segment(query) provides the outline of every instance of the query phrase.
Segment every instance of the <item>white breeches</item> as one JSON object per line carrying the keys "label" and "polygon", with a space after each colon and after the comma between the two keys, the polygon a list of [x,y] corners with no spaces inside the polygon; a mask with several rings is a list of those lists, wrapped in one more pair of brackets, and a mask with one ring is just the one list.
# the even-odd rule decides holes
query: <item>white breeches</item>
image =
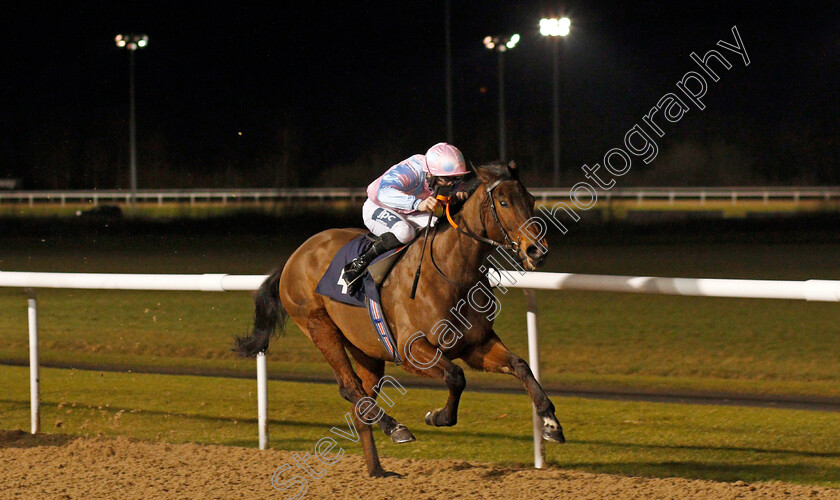
{"label": "white breeches", "polygon": [[[362,210],[364,222],[366,226],[374,235],[379,236],[385,233],[390,232],[394,234],[400,242],[405,244],[410,242],[416,237],[418,230],[425,228],[429,220],[430,214],[426,213],[402,214],[390,209],[379,206],[368,199],[364,204]],[[432,226],[438,218],[432,216]]]}

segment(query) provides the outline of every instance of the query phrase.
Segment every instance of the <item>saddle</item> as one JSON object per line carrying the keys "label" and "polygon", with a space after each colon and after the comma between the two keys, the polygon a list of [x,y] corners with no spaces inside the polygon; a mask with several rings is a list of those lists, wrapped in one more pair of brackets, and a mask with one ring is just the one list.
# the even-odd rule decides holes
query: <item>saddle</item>
{"label": "saddle", "polygon": [[396,344],[388,327],[382,311],[379,289],[393,267],[403,256],[408,245],[391,250],[379,256],[368,266],[367,271],[362,278],[363,284],[352,296],[348,291],[348,286],[343,277],[343,268],[351,261],[368,250],[372,246],[373,235],[369,233],[355,238],[343,246],[336,254],[316,287],[315,292],[319,294],[348,305],[359,307],[365,307],[368,311],[375,331],[379,339],[396,364],[402,363]]}

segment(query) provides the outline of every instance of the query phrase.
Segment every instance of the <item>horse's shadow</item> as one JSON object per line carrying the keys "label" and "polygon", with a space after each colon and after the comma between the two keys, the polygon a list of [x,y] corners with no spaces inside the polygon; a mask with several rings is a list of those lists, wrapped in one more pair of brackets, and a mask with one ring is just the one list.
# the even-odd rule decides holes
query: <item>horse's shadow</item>
{"label": "horse's shadow", "polygon": [[79,436],[64,434],[33,434],[20,430],[15,430],[11,431],[0,431],[0,449],[11,448],[34,448],[48,446],[61,447],[81,437]]}

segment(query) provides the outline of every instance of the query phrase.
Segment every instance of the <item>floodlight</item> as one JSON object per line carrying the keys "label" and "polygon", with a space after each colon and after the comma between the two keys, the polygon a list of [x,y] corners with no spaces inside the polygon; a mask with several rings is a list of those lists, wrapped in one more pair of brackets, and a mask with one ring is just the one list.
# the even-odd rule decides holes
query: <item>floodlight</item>
{"label": "floodlight", "polygon": [[569,35],[571,22],[567,16],[559,19],[555,18],[544,18],[540,20],[540,33],[544,36],[565,36]]}
{"label": "floodlight", "polygon": [[120,34],[115,37],[116,45],[121,48],[126,48],[129,50],[133,51],[139,48],[143,48],[148,45],[149,37],[144,34]]}

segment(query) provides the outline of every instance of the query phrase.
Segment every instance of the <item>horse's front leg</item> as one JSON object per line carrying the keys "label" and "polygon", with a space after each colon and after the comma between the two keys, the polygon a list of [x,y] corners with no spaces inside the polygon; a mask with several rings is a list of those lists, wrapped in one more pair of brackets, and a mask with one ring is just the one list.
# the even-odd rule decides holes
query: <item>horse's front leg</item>
{"label": "horse's front leg", "polygon": [[413,340],[404,352],[406,359],[402,366],[408,372],[434,378],[443,378],[449,390],[449,396],[445,406],[427,413],[424,420],[426,424],[433,426],[454,426],[457,422],[457,414],[461,395],[466,385],[463,369],[442,355],[440,351],[423,337]]}
{"label": "horse's front leg", "polygon": [[471,367],[489,372],[512,374],[522,383],[533,402],[538,414],[543,420],[543,438],[549,441],[564,443],[565,439],[562,428],[555,415],[555,408],[536,379],[527,363],[521,358],[510,351],[506,347],[495,333],[491,331],[489,338],[482,344],[476,346],[463,357],[464,361]]}

